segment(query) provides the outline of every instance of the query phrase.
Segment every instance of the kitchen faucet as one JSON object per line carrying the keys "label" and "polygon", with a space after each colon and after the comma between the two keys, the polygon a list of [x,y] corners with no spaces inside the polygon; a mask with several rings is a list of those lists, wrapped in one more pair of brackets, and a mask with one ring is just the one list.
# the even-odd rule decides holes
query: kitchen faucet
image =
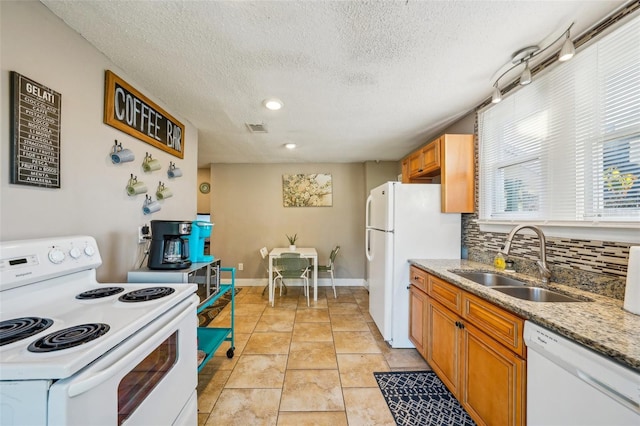
{"label": "kitchen faucet", "polygon": [[509,232],[505,243],[500,252],[506,256],[509,253],[513,237],[521,230],[527,228],[533,230],[537,235],[540,241],[540,260],[537,261],[537,265],[539,269],[542,283],[547,283],[551,277],[551,273],[546,260],[546,239],[542,230],[538,227],[534,225],[518,225]]}

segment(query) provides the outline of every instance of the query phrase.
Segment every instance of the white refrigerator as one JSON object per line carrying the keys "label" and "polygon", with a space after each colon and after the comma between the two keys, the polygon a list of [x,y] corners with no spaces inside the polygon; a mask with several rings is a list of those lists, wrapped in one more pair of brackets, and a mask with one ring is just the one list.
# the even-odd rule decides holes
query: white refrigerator
{"label": "white refrigerator", "polygon": [[459,259],[461,252],[461,215],[457,213],[441,213],[441,184],[403,184],[399,182],[388,182],[371,190],[366,203],[366,215],[365,246],[368,263],[369,312],[385,340],[394,348],[414,348],[409,339],[409,268],[408,259]]}

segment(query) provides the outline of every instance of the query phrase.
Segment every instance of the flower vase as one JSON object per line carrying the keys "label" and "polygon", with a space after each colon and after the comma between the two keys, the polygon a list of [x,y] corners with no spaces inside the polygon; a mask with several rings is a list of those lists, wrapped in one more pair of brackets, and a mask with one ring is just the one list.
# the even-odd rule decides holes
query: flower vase
{"label": "flower vase", "polygon": [[296,245],[294,244],[292,245],[290,245],[289,248],[290,251],[295,251],[296,249]]}

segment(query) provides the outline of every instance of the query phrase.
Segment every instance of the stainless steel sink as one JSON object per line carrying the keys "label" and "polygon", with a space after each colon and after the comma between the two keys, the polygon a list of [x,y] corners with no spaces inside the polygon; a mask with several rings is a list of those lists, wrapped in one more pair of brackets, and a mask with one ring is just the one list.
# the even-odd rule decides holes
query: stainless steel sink
{"label": "stainless steel sink", "polygon": [[537,302],[581,302],[583,301],[566,295],[542,288],[527,286],[520,286],[516,287],[502,287],[494,288],[492,289],[520,299]]}
{"label": "stainless steel sink", "polygon": [[538,302],[581,302],[581,300],[550,290],[538,287],[533,287],[522,281],[503,275],[490,272],[474,271],[461,271],[457,272],[451,271],[462,277],[491,288],[493,290],[524,300]]}
{"label": "stainless steel sink", "polygon": [[521,286],[526,285],[526,283],[506,276],[488,272],[454,272],[458,275],[465,278],[480,284],[487,286]]}

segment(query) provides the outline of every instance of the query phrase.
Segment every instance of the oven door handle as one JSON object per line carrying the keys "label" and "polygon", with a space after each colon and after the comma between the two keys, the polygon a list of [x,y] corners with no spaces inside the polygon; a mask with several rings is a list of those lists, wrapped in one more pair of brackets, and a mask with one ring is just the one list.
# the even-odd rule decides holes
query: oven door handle
{"label": "oven door handle", "polygon": [[[96,374],[88,378],[69,385],[67,392],[70,398],[79,395],[99,385],[112,377],[118,371],[131,362],[132,359],[138,357],[145,349],[141,346],[137,346],[137,348],[130,352],[115,363]],[[153,336],[162,334],[173,328],[186,317],[193,314],[199,302],[194,299],[189,304],[185,311],[159,330]]]}

